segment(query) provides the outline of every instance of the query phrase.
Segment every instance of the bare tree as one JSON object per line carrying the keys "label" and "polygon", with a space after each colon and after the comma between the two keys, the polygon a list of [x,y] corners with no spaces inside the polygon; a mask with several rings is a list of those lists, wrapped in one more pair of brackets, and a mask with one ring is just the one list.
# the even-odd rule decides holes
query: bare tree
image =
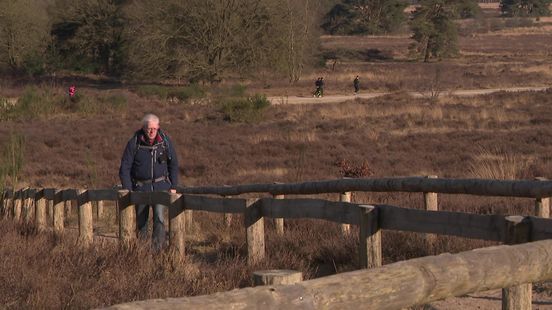
{"label": "bare tree", "polygon": [[42,63],[41,58],[49,42],[49,21],[45,9],[45,5],[43,1],[37,0],[0,0],[0,67],[4,66],[13,72],[30,71],[32,66],[41,66]]}
{"label": "bare tree", "polygon": [[137,77],[171,77],[186,78],[192,81],[205,81],[216,82],[236,74],[242,76],[256,73],[260,70],[273,70],[287,75],[292,82],[298,80],[308,57],[312,54],[316,34],[313,30],[317,4],[311,0],[191,0],[184,2],[176,0],[137,0],[127,8],[128,27],[126,36],[129,43],[129,67],[131,75]]}

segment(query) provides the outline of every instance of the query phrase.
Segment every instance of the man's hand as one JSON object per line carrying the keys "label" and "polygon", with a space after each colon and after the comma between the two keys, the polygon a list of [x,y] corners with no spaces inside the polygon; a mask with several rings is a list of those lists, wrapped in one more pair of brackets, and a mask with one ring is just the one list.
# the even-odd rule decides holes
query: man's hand
{"label": "man's hand", "polygon": [[176,189],[170,189],[169,192],[175,194],[176,193]]}

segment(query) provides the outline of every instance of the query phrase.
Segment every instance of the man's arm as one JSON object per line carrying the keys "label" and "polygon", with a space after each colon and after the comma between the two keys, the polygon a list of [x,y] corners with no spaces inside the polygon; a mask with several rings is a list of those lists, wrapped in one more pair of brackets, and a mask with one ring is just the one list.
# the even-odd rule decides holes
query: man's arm
{"label": "man's arm", "polygon": [[135,148],[134,138],[131,138],[127,144],[122,157],[119,172],[119,176],[123,189],[132,190],[131,169],[133,164],[134,158],[134,146]]}

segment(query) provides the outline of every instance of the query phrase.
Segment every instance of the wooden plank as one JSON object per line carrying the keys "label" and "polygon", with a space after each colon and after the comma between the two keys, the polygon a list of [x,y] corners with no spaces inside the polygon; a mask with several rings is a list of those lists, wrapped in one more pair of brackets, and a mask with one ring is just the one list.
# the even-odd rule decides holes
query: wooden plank
{"label": "wooden plank", "polygon": [[360,220],[359,229],[359,262],[360,268],[374,268],[382,266],[382,256],[381,233],[379,222],[379,217],[378,215],[379,211],[376,207],[367,205],[361,205],[359,208],[359,216]]}
{"label": "wooden plank", "polygon": [[23,192],[20,188],[20,190],[16,191],[13,205],[13,217],[14,221],[18,222],[21,220],[21,216],[23,201]]}
{"label": "wooden plank", "polygon": [[303,281],[303,277],[302,272],[293,270],[272,269],[270,270],[261,270],[253,272],[253,280],[254,286],[265,285],[288,285],[297,283]]}
{"label": "wooden plank", "polygon": [[52,225],[54,230],[54,234],[57,238],[61,238],[63,234],[64,230],[64,209],[63,190],[56,190],[54,197],[53,204],[53,223]]}
{"label": "wooden plank", "polygon": [[23,210],[24,220],[25,223],[30,223],[32,222],[33,212],[34,210],[33,205],[34,189],[29,188],[25,188],[23,196],[24,196]]}
{"label": "wooden plank", "polygon": [[112,201],[116,201],[118,198],[118,191],[113,189],[95,189],[93,190],[88,190],[88,198],[92,201],[101,201],[105,200]]}
{"label": "wooden plank", "polygon": [[44,196],[43,190],[39,191],[35,194],[35,224],[38,231],[41,232],[45,231],[47,227],[46,203],[46,199]]}
{"label": "wooden plank", "polygon": [[48,200],[49,200],[53,201],[55,198],[55,194],[57,191],[57,189],[51,188],[45,188],[44,191],[44,197]]}
{"label": "wooden plank", "polygon": [[244,224],[246,231],[246,235],[248,254],[248,264],[252,265],[257,263],[264,259],[265,255],[265,246],[264,223],[264,219],[262,215],[262,201],[255,199],[247,199],[245,212],[244,213]]}
{"label": "wooden plank", "polygon": [[61,196],[62,201],[73,200],[77,200],[77,190],[75,189],[64,189],[66,190],[62,190],[61,192],[62,198]]}
{"label": "wooden plank", "polygon": [[183,309],[248,309],[260,307],[267,309],[356,309],[360,307],[366,309],[400,309],[420,305],[455,296],[460,296],[480,291],[497,289],[522,283],[538,282],[552,280],[552,239],[519,245],[491,247],[454,254],[443,254],[394,263],[378,268],[353,271],[306,281],[291,285],[260,286],[201,296],[150,300],[129,303],[113,306],[108,309],[149,309],[154,310],[178,308]]}
{"label": "wooden plank", "polygon": [[[277,234],[279,235],[283,235],[284,233],[284,219],[282,218],[275,218],[274,221],[275,229]],[[285,195],[283,195],[279,194],[281,195],[274,195],[273,198],[276,199],[285,199]]]}
{"label": "wooden plank", "polygon": [[130,192],[130,203],[134,205],[141,204],[153,205],[156,204],[161,204],[166,206],[170,204],[170,193],[166,192]]}
{"label": "wooden plank", "polygon": [[293,199],[277,200],[270,198],[262,198],[262,204],[263,216],[273,218],[302,218],[321,219],[339,223],[343,223],[359,225],[358,210],[358,206],[355,204],[340,202],[335,202],[318,199]]}
{"label": "wooden plank", "polygon": [[184,201],[181,194],[170,194],[170,199],[171,203],[169,206],[169,241],[170,247],[173,252],[174,257],[178,260],[184,259],[185,255],[185,237],[186,231],[185,224],[185,210]]}
{"label": "wooden plank", "polygon": [[380,210],[380,227],[384,229],[436,234],[457,236],[461,237],[495,241],[503,241],[504,217],[499,215],[482,215],[457,212],[439,211],[430,211],[402,208],[385,205],[376,205]]}
{"label": "wooden plank", "polygon": [[[524,283],[517,285],[502,289],[502,310],[528,310],[532,309],[532,283]],[[505,229],[504,242],[507,244],[520,244],[530,241],[530,234],[531,226],[530,219],[519,216],[507,216],[505,219]]]}
{"label": "wooden plank", "polygon": [[117,202],[119,210],[118,209],[119,219],[119,236],[120,246],[124,248],[129,246],[135,241],[136,237],[135,231],[136,229],[136,215],[134,206],[131,202],[131,197],[132,193],[127,190],[119,190],[118,193],[118,202]]}
{"label": "wooden plank", "polygon": [[96,203],[96,216],[99,221],[103,216],[104,210],[104,201],[102,200],[98,200]]}
{"label": "wooden plank", "polygon": [[528,217],[531,222],[531,235],[530,240],[533,241],[543,240],[548,239],[552,239],[552,219],[547,218],[533,217]]}
{"label": "wooden plank", "polygon": [[536,198],[552,196],[552,181],[522,180],[499,180],[477,179],[451,179],[443,178],[431,179],[423,177],[405,177],[401,178],[343,179],[311,182],[280,184],[248,184],[235,186],[203,187],[194,187],[178,188],[178,193],[191,194],[214,194],[224,196],[229,196],[250,193],[295,194],[340,193],[350,191],[385,192],[428,192],[454,194],[463,194],[483,196],[503,196]]}
{"label": "wooden plank", "polygon": [[184,203],[187,210],[194,210],[211,212],[222,213],[244,213],[246,206],[246,199],[236,198],[217,198],[201,196],[188,195],[184,195]]}
{"label": "wooden plank", "polygon": [[93,242],[93,217],[92,206],[87,196],[87,190],[79,189],[77,191],[78,216],[79,230],[78,244],[83,247],[89,247]]}
{"label": "wooden plank", "polygon": [[[344,192],[339,195],[339,201],[341,202],[350,203],[352,194],[351,192]],[[342,224],[341,226],[342,234],[346,236],[350,234],[350,224]]]}
{"label": "wooden plank", "polygon": [[[536,198],[535,203],[535,216],[539,217],[548,218],[550,217],[550,198],[548,197],[542,197],[540,198]],[[541,177],[536,177],[535,180],[540,181],[545,181],[548,179]]]}
{"label": "wooden plank", "polygon": [[[426,211],[438,211],[438,194],[434,192],[425,192],[423,193],[424,199],[424,206]],[[426,234],[425,239],[426,245],[430,248],[428,249],[433,249],[436,239],[436,235],[434,234]],[[438,177],[434,175],[429,175],[431,176],[426,176],[426,178],[431,179],[435,179]]]}

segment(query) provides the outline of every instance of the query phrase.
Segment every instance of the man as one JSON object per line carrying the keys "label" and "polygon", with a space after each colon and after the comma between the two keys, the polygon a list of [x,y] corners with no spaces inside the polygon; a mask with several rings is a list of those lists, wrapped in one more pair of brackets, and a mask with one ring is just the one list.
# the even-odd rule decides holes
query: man
{"label": "man", "polygon": [[[133,137],[128,141],[121,160],[119,175],[123,189],[146,192],[159,191],[168,191],[175,194],[178,183],[178,161],[174,147],[168,136],[160,128],[160,122],[158,117],[152,114],[146,114],[142,121],[142,128],[136,131]],[[153,206],[153,244],[156,249],[160,249],[165,245],[164,205],[157,204]],[[150,205],[136,205],[136,213],[137,227],[141,238],[147,238],[149,209]]]}
{"label": "man", "polygon": [[360,87],[360,85],[359,76],[357,75],[354,80],[353,82],[354,90],[355,95],[358,94]]}
{"label": "man", "polygon": [[324,93],[324,89],[325,83],[323,77],[320,77],[320,97],[323,97]]}

